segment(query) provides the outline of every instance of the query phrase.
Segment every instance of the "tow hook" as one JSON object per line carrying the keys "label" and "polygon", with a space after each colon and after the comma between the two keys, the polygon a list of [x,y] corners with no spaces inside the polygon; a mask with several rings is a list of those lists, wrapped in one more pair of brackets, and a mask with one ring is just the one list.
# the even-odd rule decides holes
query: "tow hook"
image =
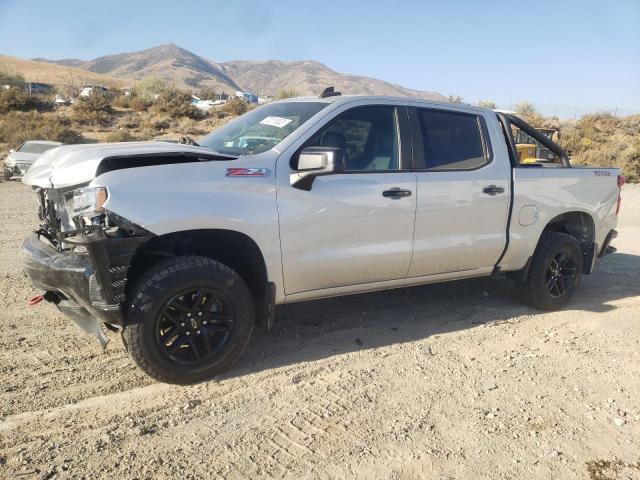
{"label": "tow hook", "polygon": [[27,301],[27,306],[34,306],[45,300],[49,302],[53,303],[57,305],[61,300],[60,294],[54,291],[47,291],[42,294],[37,295]]}
{"label": "tow hook", "polygon": [[30,306],[35,306],[44,300],[44,295],[37,295],[28,300],[27,305]]}

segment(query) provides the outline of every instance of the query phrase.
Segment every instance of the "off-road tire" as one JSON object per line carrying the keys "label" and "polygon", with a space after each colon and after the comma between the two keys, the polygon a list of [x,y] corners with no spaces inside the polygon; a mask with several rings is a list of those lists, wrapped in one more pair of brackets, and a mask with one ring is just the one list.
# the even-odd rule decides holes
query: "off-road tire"
{"label": "off-road tire", "polygon": [[5,168],[3,170],[3,177],[5,181],[9,181],[12,177],[12,172],[9,170]]}
{"label": "off-road tire", "polygon": [[[209,379],[227,370],[242,353],[249,341],[254,327],[255,319],[252,295],[239,275],[225,265],[206,257],[194,256],[181,256],[164,261],[156,265],[139,278],[127,299],[126,325],[122,334],[123,341],[133,360],[147,375],[161,382],[177,384],[191,384]],[[205,365],[183,365],[169,359],[158,344],[156,329],[166,302],[182,290],[189,287],[214,289],[225,295],[233,311],[233,327],[226,342],[219,352]]]}
{"label": "off-road tire", "polygon": [[[538,309],[547,311],[560,309],[569,303],[581,281],[583,265],[583,254],[579,242],[572,236],[562,233],[550,231],[544,232],[535,251],[527,278],[524,282],[517,282],[516,286],[521,297],[526,303]],[[546,290],[545,281],[550,264],[560,252],[570,252],[575,260],[575,276],[571,281],[566,283],[566,292],[560,296],[553,296]]]}

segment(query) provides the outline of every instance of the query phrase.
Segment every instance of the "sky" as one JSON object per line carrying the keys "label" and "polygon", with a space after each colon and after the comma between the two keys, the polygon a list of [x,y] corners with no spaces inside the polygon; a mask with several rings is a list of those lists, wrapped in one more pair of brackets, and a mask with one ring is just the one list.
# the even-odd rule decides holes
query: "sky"
{"label": "sky", "polygon": [[462,96],[467,103],[490,99],[505,109],[527,99],[546,113],[565,117],[596,110],[609,110],[624,114],[640,111],[640,0],[579,0],[495,1],[483,0],[395,1],[323,0],[315,2],[280,0],[190,1],[111,0],[104,2],[65,0],[0,0],[0,54],[29,58],[42,57],[51,59],[70,58],[90,59],[109,54],[141,50],[169,42],[217,62],[233,60],[316,60],[339,72],[370,76],[412,88]]}

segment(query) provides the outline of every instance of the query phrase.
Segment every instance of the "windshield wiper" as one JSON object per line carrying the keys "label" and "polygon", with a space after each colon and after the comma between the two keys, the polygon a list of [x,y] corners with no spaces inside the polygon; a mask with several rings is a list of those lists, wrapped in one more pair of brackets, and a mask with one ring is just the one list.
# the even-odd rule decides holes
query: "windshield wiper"
{"label": "windshield wiper", "polygon": [[229,153],[215,149],[205,145],[197,145],[203,148],[205,148],[213,152],[213,154],[225,157],[227,157],[230,159],[235,159],[239,158],[240,154],[234,153]]}

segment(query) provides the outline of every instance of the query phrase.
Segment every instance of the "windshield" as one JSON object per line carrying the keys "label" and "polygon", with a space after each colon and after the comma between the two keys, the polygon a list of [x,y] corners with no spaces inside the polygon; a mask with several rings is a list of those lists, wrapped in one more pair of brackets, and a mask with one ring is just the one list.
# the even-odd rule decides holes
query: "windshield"
{"label": "windshield", "polygon": [[237,155],[257,154],[271,149],[329,103],[322,102],[284,102],[264,105],[241,116],[203,138],[199,141],[200,145],[224,154]]}
{"label": "windshield", "polygon": [[50,149],[57,147],[58,145],[45,144],[41,143],[26,143],[17,149],[18,152],[29,153],[40,154]]}

